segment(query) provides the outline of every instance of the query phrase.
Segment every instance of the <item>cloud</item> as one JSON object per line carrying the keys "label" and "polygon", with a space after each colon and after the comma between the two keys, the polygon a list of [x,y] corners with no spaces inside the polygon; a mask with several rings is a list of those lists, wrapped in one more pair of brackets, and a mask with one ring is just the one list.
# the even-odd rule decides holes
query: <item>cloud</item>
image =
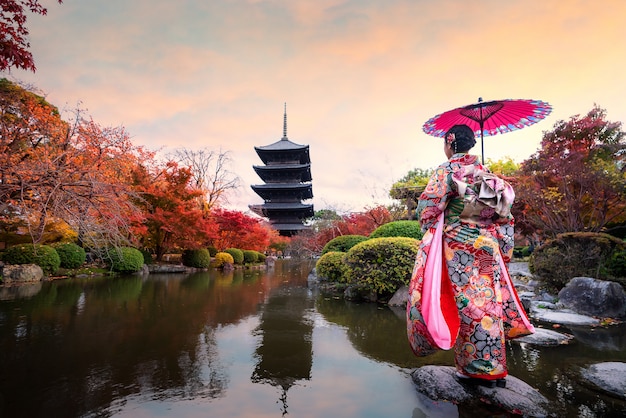
{"label": "cloud", "polygon": [[625,88],[621,82],[626,34],[622,19],[626,5],[618,0],[604,1],[601,7],[589,0],[575,0],[566,4],[557,0],[508,1],[484,0],[479,2],[392,0],[386,2],[355,0],[236,0],[225,2],[114,0],[103,2],[69,1],[49,7],[48,17],[32,16],[31,40],[38,70],[36,74],[17,71],[11,75],[32,83],[49,93],[49,100],[60,107],[81,102],[101,125],[124,125],[138,144],[153,147],[223,148],[234,151],[234,169],[243,177],[245,190],[235,200],[252,198],[248,186],[259,181],[250,165],[259,163],[253,146],[274,143],[282,134],[283,103],[287,102],[290,140],[311,146],[316,210],[329,202],[356,207],[372,204],[373,190],[384,188],[413,168],[431,168],[444,159],[439,141],[421,132],[422,123],[439,112],[474,102],[478,99],[529,98],[546,100],[555,107],[552,115],[537,126],[485,140],[486,156],[495,159],[508,155],[521,162],[539,147],[542,130],[549,130],[555,121],[588,112],[595,103],[607,109],[610,120],[626,120]]}

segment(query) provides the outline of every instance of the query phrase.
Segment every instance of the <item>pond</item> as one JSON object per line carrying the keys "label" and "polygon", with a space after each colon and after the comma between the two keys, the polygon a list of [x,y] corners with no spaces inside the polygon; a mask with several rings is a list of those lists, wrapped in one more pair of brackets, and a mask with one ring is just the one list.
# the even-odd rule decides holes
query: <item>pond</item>
{"label": "pond", "polygon": [[[436,412],[419,396],[410,377],[411,370],[426,364],[453,365],[452,352],[441,352],[426,358],[414,358],[406,340],[404,314],[376,304],[359,304],[323,294],[306,284],[313,261],[278,260],[274,268],[263,270],[238,270],[228,273],[215,271],[181,274],[57,280],[30,286],[0,288],[0,417],[327,417],[464,417],[485,416],[485,412],[452,407]],[[600,361],[626,361],[626,335],[622,326],[603,329],[568,329],[578,337],[575,345],[541,348],[515,343],[508,345],[510,373],[535,387],[569,417],[619,417],[626,415],[625,403],[585,388],[576,377],[577,367]]]}

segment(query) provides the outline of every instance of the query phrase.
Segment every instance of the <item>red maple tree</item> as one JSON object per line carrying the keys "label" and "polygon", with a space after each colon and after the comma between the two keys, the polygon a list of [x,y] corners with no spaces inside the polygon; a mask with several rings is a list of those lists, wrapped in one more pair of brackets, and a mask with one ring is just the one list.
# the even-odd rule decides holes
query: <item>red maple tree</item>
{"label": "red maple tree", "polygon": [[[43,15],[47,15],[47,9],[41,5],[38,0],[0,0],[0,71],[8,70],[13,67],[35,72],[36,68],[32,54],[29,50],[30,46],[28,39],[29,32],[26,26],[27,18],[27,12]],[[60,5],[62,0],[57,0]]]}

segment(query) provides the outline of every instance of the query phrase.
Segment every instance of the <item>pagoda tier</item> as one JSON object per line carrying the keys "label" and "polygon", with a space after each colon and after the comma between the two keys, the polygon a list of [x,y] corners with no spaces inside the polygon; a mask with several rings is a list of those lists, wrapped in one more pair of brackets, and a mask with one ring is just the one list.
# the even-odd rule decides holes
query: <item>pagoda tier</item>
{"label": "pagoda tier", "polygon": [[255,147],[256,152],[263,162],[263,163],[268,165],[278,163],[285,164],[287,163],[306,164],[310,163],[309,149],[309,145],[300,145],[288,140],[286,136],[283,136],[283,138],[275,143],[265,146]]}
{"label": "pagoda tier", "polygon": [[262,180],[267,183],[278,182],[288,182],[290,183],[311,181],[312,179],[310,168],[310,164],[293,164],[289,163],[287,164],[277,164],[262,166],[253,166],[253,168]]}
{"label": "pagoda tier", "polygon": [[304,204],[300,202],[289,202],[269,203],[267,202],[261,205],[249,205],[250,209],[261,216],[269,218],[271,223],[272,220],[284,220],[288,219],[292,221],[300,221],[303,219],[314,216],[313,204]]}
{"label": "pagoda tier", "polygon": [[275,184],[255,185],[251,186],[254,191],[267,202],[273,202],[295,200],[299,201],[312,198],[313,197],[311,184],[303,183],[298,184],[282,183]]}
{"label": "pagoda tier", "polygon": [[308,228],[303,223],[305,219],[314,216],[313,204],[303,204],[302,201],[313,197],[311,182],[312,179],[310,165],[309,146],[297,144],[287,138],[286,124],[287,118],[285,108],[283,135],[282,139],[270,145],[255,147],[256,152],[265,165],[261,166],[256,165],[252,168],[266,184],[250,186],[264,200],[264,204],[258,205],[249,205],[250,209],[260,216],[267,218],[274,229],[278,230],[281,235],[290,236]]}

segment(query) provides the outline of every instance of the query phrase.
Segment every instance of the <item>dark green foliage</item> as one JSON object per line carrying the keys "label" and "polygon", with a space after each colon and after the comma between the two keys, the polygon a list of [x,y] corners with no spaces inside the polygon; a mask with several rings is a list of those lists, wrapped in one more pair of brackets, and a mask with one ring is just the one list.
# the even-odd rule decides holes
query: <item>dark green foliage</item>
{"label": "dark green foliage", "polygon": [[346,264],[345,276],[350,283],[356,283],[380,295],[390,295],[403,285],[408,285],[410,279],[418,249],[419,241],[415,239],[406,237],[384,237],[370,239],[358,244],[348,251],[344,259]]}
{"label": "dark green foliage", "polygon": [[243,250],[244,262],[246,264],[253,264],[258,262],[258,252],[253,250]]}
{"label": "dark green foliage", "polygon": [[613,276],[622,278],[626,278],[626,249],[624,250],[619,250],[613,253],[608,263],[608,267],[610,271]]}
{"label": "dark green foliage", "polygon": [[206,249],[195,249],[191,250],[184,250],[182,254],[181,260],[183,264],[188,267],[199,268],[207,268],[210,266],[211,260],[210,252]]}
{"label": "dark green foliage", "polygon": [[22,244],[10,247],[4,252],[3,261],[8,264],[35,264],[41,267],[44,273],[49,274],[56,272],[60,266],[61,261],[58,253],[53,247],[46,245]]}
{"label": "dark green foliage", "polygon": [[78,245],[74,243],[63,243],[57,244],[54,247],[58,254],[60,258],[60,267],[70,269],[78,268],[84,264],[86,260],[86,253],[84,249]]}
{"label": "dark green foliage", "polygon": [[615,275],[611,272],[612,266],[612,258],[614,254],[626,250],[626,242],[604,233],[572,232],[557,235],[555,239],[548,241],[534,251],[529,260],[529,266],[532,273],[545,282],[547,286],[560,291],[573,277],[589,277],[599,279],[611,279]]}
{"label": "dark green foliage", "polygon": [[144,263],[147,264],[152,264],[153,262],[153,256],[151,251],[147,249],[142,249],[140,250],[144,258]]}
{"label": "dark green foliage", "polygon": [[130,247],[118,247],[108,251],[109,264],[112,271],[123,273],[131,273],[140,271],[143,267],[144,261],[142,253],[137,249]]}
{"label": "dark green foliage", "polygon": [[264,253],[258,252],[257,253],[258,262],[263,263],[265,262],[267,257]]}
{"label": "dark green foliage", "polygon": [[382,225],[377,228],[370,234],[370,238],[393,237],[407,237],[421,240],[423,235],[419,221],[407,220],[400,220],[387,223]]}
{"label": "dark green foliage", "polygon": [[346,278],[344,274],[346,266],[343,260],[346,252],[330,251],[321,256],[317,262],[315,267],[318,276],[326,279],[331,282],[347,282]]}
{"label": "dark green foliage", "polygon": [[327,253],[331,251],[338,252],[346,252],[355,245],[368,239],[368,237],[361,235],[342,235],[335,238],[326,243],[322,250],[322,255]]}
{"label": "dark green foliage", "polygon": [[242,265],[244,262],[244,255],[242,250],[235,248],[229,248],[225,250],[224,251],[232,256],[235,264]]}
{"label": "dark green foliage", "polygon": [[207,249],[208,250],[211,257],[213,257],[218,253],[218,249],[216,247],[212,246],[208,246]]}
{"label": "dark green foliage", "polygon": [[513,252],[513,257],[518,258],[524,258],[530,256],[531,252],[531,250],[529,246],[515,246]]}

